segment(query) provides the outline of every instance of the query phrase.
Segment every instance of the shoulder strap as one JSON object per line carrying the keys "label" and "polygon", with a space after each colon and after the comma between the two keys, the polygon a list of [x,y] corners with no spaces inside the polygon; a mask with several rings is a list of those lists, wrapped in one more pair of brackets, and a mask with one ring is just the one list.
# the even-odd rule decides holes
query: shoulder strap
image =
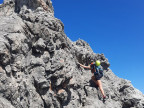
{"label": "shoulder strap", "polygon": [[99,71],[100,67],[98,66],[96,66],[96,72],[99,73]]}

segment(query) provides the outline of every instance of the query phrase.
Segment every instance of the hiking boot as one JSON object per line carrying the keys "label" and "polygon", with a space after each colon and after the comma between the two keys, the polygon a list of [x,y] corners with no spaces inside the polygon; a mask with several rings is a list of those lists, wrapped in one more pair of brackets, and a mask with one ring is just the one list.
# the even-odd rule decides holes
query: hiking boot
{"label": "hiking boot", "polygon": [[106,96],[103,97],[103,102],[107,101],[106,100]]}

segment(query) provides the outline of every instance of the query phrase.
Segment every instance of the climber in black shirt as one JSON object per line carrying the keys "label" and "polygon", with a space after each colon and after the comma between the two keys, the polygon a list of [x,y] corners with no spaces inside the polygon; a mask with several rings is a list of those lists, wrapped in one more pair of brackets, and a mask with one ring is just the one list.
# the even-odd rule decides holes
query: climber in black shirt
{"label": "climber in black shirt", "polygon": [[99,88],[103,96],[103,99],[107,98],[106,97],[103,89],[101,80],[100,80],[103,76],[103,70],[101,69],[100,62],[98,59],[95,63],[93,61],[89,66],[85,66],[79,63],[80,66],[87,69],[90,69],[93,75],[91,78]]}

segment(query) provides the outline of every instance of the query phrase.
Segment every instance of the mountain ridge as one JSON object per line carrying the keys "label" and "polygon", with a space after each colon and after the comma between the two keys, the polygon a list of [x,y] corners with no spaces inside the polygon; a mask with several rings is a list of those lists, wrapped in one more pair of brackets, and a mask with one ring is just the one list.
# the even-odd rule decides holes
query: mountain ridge
{"label": "mountain ridge", "polygon": [[[138,90],[133,87],[130,81],[122,79],[116,76],[109,67],[110,65],[107,58],[105,58],[104,54],[95,54],[91,48],[88,43],[83,40],[77,40],[76,42],[72,42],[66,35],[64,32],[64,26],[62,22],[58,19],[54,17],[54,12],[51,0],[5,0],[3,4],[0,7],[0,16],[1,20],[0,27],[0,61],[1,59],[0,68],[0,101],[1,105],[0,107],[4,108],[8,107],[13,108],[56,108],[88,108],[86,107],[95,108],[144,108],[144,95]],[[97,86],[92,82],[91,77],[91,72],[82,68],[77,65],[77,62],[87,65],[96,60],[99,59],[104,70],[104,76],[102,80],[104,90],[108,98],[104,104],[102,100],[100,92]]]}

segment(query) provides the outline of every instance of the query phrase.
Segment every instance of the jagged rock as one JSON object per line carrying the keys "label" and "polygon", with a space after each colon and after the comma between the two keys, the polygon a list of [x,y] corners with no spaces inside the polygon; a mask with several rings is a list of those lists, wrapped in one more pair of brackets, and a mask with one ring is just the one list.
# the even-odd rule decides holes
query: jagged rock
{"label": "jagged rock", "polygon": [[44,44],[44,40],[40,38],[41,39],[37,39],[39,40],[34,44],[33,48],[34,52],[41,53],[45,50],[46,45]]}
{"label": "jagged rock", "polygon": [[0,108],[14,108],[14,106],[8,101],[4,98],[0,97]]}
{"label": "jagged rock", "polygon": [[6,65],[10,60],[10,57],[9,50],[4,42],[4,41],[1,40],[0,45],[1,46],[0,49],[0,61],[2,65]]}
{"label": "jagged rock", "polygon": [[54,49],[54,44],[52,42],[48,42],[47,47],[46,47],[49,52],[52,53],[53,53],[55,48]]}
{"label": "jagged rock", "polygon": [[[5,108],[71,108],[137,108],[144,108],[144,95],[140,91],[133,87],[130,81],[122,79],[116,76],[109,67],[110,65],[107,58],[102,54],[98,54],[94,53],[88,43],[80,39],[74,43],[68,38],[64,32],[64,26],[62,22],[58,19],[54,17],[54,14],[51,0],[4,0],[4,3],[0,7],[0,16],[1,20],[0,27],[0,107]],[[90,70],[86,70],[78,66],[78,62],[87,65],[96,60],[100,60],[102,66],[104,70],[104,77],[101,79],[105,93],[106,93],[107,99],[104,103],[99,89],[91,79],[91,74]]]}

